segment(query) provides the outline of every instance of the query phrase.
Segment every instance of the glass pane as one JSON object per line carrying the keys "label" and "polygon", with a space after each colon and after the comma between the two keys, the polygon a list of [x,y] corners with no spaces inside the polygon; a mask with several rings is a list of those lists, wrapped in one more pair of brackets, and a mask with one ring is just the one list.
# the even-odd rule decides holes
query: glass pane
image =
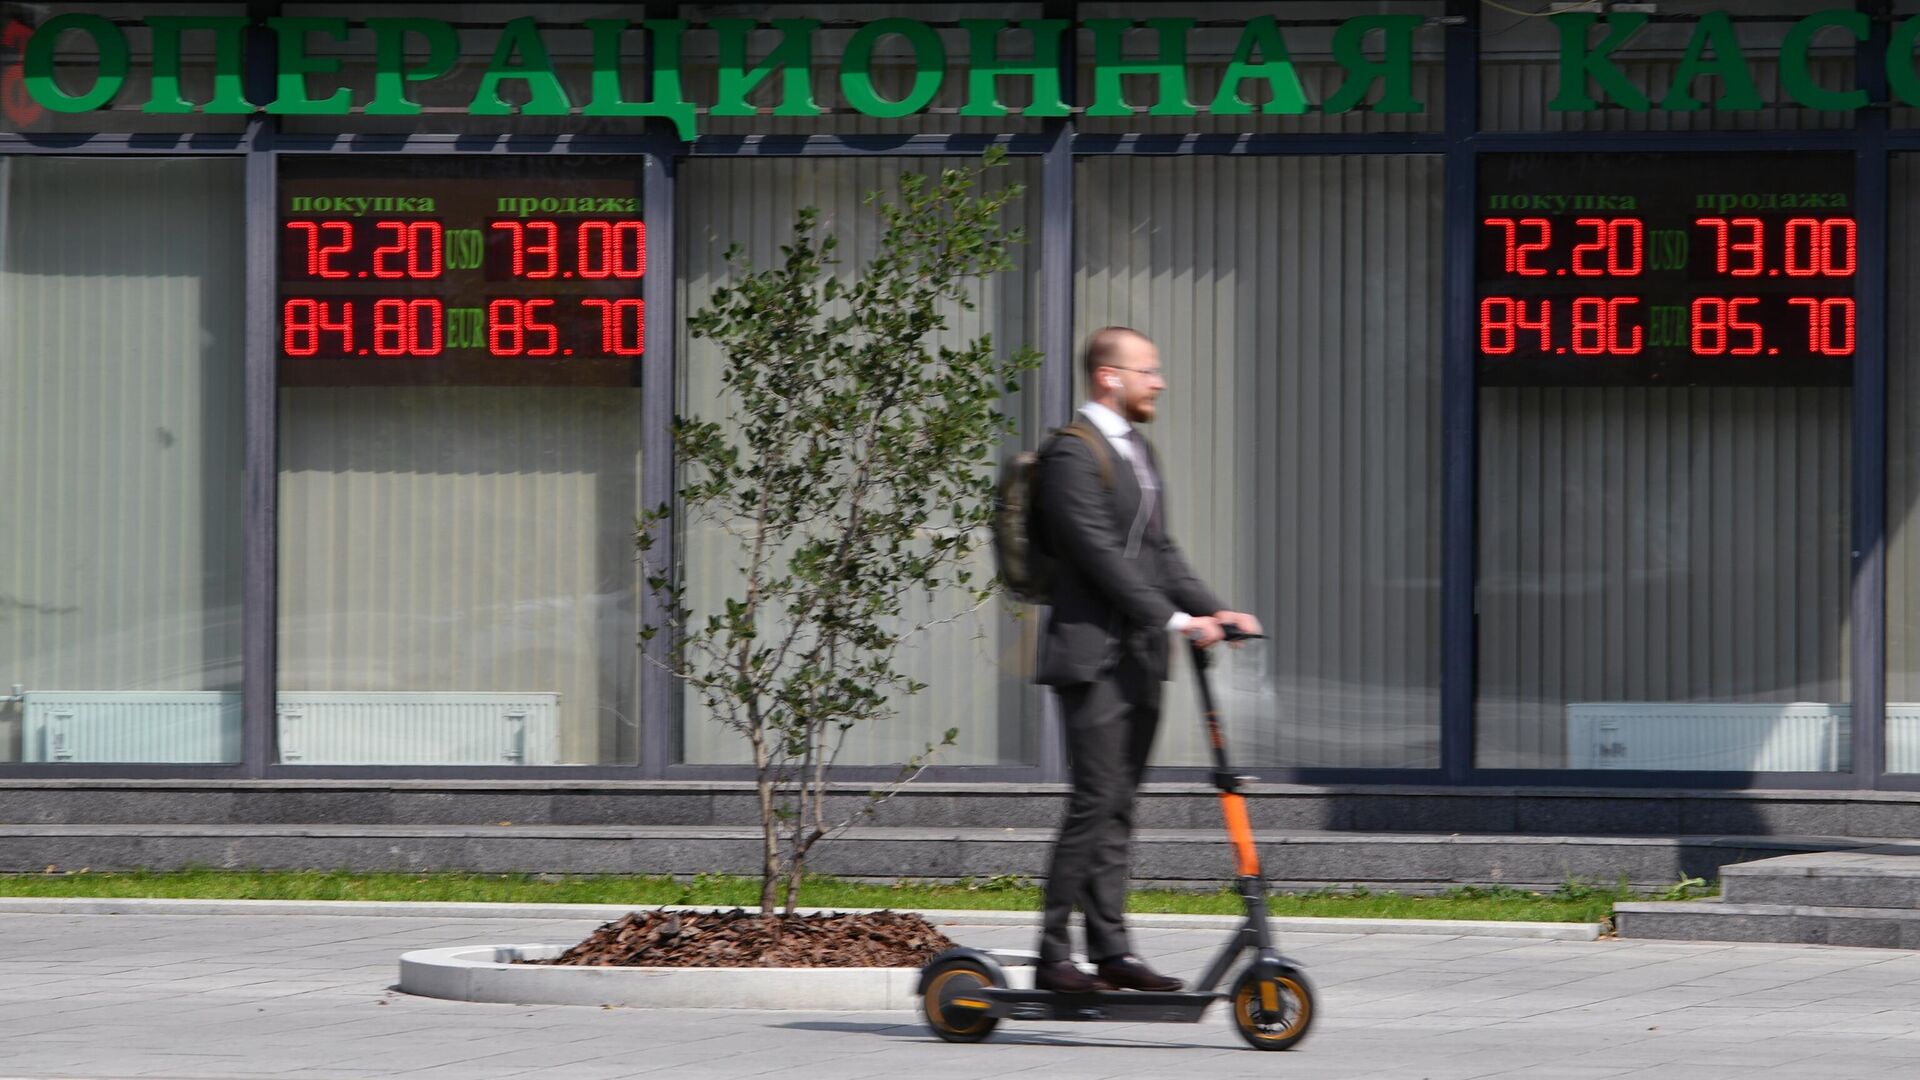
{"label": "glass pane", "polygon": [[1848,770],[1850,389],[1845,387],[1513,387],[1484,390],[1481,395],[1478,763],[1481,767],[1767,771]]}
{"label": "glass pane", "polygon": [[[638,158],[424,158],[284,159],[281,164],[280,603],[278,745],[285,764],[629,764],[638,760],[637,573],[632,531],[639,504],[640,426],[637,382],[641,277]],[[609,339],[603,317],[622,320]]]}
{"label": "glass pane", "polygon": [[[1438,764],[1442,163],[1433,157],[1352,156],[1319,158],[1084,158],[1077,167],[1076,315],[1078,340],[1104,324],[1129,325],[1156,339],[1170,382],[1150,431],[1170,490],[1170,528],[1198,572],[1225,601],[1262,618],[1271,640],[1243,648],[1215,673],[1235,760],[1251,765],[1414,768]],[[1193,766],[1208,760],[1188,665],[1177,656],[1155,763]]]}
{"label": "glass pane", "polygon": [[[1306,134],[1439,131],[1445,123],[1444,34],[1439,19],[1446,6],[1436,0],[1374,4],[1340,2],[1252,3],[1227,0],[1170,5],[1152,0],[1103,0],[1078,4],[1077,19],[1128,19],[1142,23],[1128,35],[1126,57],[1152,60],[1157,54],[1157,39],[1144,20],[1183,16],[1197,21],[1187,40],[1187,94],[1198,112],[1193,117],[1151,116],[1146,109],[1155,99],[1155,82],[1144,76],[1123,77],[1128,101],[1141,103],[1129,117],[1080,116],[1079,131],[1092,134],[1284,132]],[[1412,67],[1408,92],[1421,106],[1419,111],[1374,111],[1385,91],[1384,80],[1373,81],[1363,102],[1346,112],[1327,113],[1320,107],[1340,91],[1349,74],[1335,59],[1333,43],[1338,27],[1349,19],[1388,14],[1421,18],[1412,35]],[[1254,109],[1247,115],[1210,115],[1208,107],[1220,93],[1224,76],[1242,45],[1247,22],[1262,17],[1275,18],[1309,110],[1303,113],[1267,115],[1262,111],[1274,94],[1268,81],[1257,77],[1241,82],[1236,91]],[[1078,42],[1079,75],[1078,100],[1083,108],[1094,102],[1094,39],[1091,31],[1081,30]],[[1384,57],[1384,31],[1374,30],[1363,40],[1362,55],[1375,60]]]}
{"label": "glass pane", "polygon": [[[903,671],[929,689],[900,701],[900,713],[884,723],[853,728],[837,761],[847,765],[893,764],[920,753],[952,727],[959,730],[957,745],[939,752],[937,765],[1029,764],[1037,758],[1038,695],[1030,685],[1033,618],[1013,618],[1013,604],[968,611],[955,599],[951,608],[915,607],[908,618],[948,620],[922,633],[902,651]],[[823,233],[840,237],[838,273],[850,279],[873,253],[885,226],[861,200],[872,190],[897,191],[901,172],[931,173],[974,163],[972,159],[844,159],[689,160],[680,171],[682,310],[691,316],[726,279],[725,251],[737,243],[755,267],[770,266],[789,237],[797,208],[819,208]],[[1013,252],[1019,268],[996,276],[974,290],[975,310],[951,312],[946,330],[931,340],[970,341],[988,333],[1003,352],[1034,341],[1038,330],[1038,247],[1032,244]],[[685,580],[697,619],[718,608],[721,596],[736,595],[738,548],[717,522],[690,519],[681,522]],[[682,331],[681,414],[721,420],[727,407],[719,380],[721,360],[712,342],[689,340]],[[746,741],[689,700],[683,722],[683,761],[697,765],[748,761]],[[990,175],[990,184],[1026,183],[1026,194],[1010,207],[1008,222],[1037,237],[1040,207],[1036,160],[1015,159]],[[1038,394],[1029,393],[1010,405],[1031,425]],[[976,574],[992,575],[991,552],[976,553]]]}
{"label": "glass pane", "polygon": [[[1694,6],[1687,6],[1676,19],[1664,6],[1650,21],[1606,54],[1625,80],[1649,100],[1652,107],[1636,112],[1585,79],[1599,106],[1587,111],[1559,111],[1547,106],[1562,93],[1561,27],[1533,11],[1543,5],[1481,5],[1481,121],[1484,129],[1504,131],[1639,131],[1721,129],[1752,130],[1844,128],[1855,124],[1853,111],[1812,109],[1798,104],[1783,85],[1780,48],[1796,22],[1806,15],[1842,7],[1822,0],[1753,0],[1719,7],[1735,16],[1732,25],[1753,86],[1763,106],[1757,109],[1722,109],[1716,103],[1730,83],[1715,75],[1696,78],[1689,91],[1705,106],[1694,110],[1662,107],[1676,89],[1672,83],[1699,25]],[[1856,88],[1855,39],[1843,29],[1829,27],[1815,34],[1808,51],[1807,72],[1816,87],[1843,92]],[[1609,33],[1605,22],[1589,31],[1589,46],[1597,51]],[[1612,12],[1607,19],[1636,18],[1632,12]],[[1702,55],[1710,64],[1717,56],[1709,46]]]}
{"label": "glass pane", "polygon": [[1514,154],[1482,157],[1477,262],[1480,417],[1478,762],[1482,767],[1842,772],[1849,768],[1848,670],[1850,421],[1857,257],[1852,155],[1580,155]]}
{"label": "glass pane", "polygon": [[1920,308],[1907,301],[1920,283],[1920,154],[1897,154],[1892,157],[1890,261],[1889,391],[1888,420],[1887,678],[1886,772],[1920,774],[1920,428],[1915,419],[1920,407]]}
{"label": "glass pane", "polygon": [[243,306],[242,168],[239,160],[0,157],[0,491],[6,491],[12,528],[0,551],[0,686],[23,698],[0,703],[0,762],[229,762],[240,758]]}

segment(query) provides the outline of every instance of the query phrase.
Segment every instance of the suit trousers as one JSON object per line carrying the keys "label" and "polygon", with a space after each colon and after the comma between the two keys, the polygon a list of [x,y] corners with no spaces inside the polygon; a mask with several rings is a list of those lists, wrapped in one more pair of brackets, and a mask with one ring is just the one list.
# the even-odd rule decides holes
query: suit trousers
{"label": "suit trousers", "polygon": [[1044,916],[1039,952],[1042,963],[1071,959],[1070,915],[1076,906],[1083,910],[1088,958],[1097,962],[1131,953],[1124,920],[1135,795],[1149,757],[1160,720],[1161,679],[1125,652],[1117,667],[1099,681],[1056,688],[1066,732],[1072,791],[1064,822],[1052,852],[1044,893]]}

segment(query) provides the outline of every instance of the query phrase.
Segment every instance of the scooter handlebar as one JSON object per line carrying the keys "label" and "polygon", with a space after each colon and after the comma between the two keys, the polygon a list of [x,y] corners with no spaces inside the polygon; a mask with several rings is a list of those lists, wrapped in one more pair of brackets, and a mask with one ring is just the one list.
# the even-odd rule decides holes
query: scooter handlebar
{"label": "scooter handlebar", "polygon": [[1228,642],[1235,642],[1249,640],[1263,639],[1266,635],[1244,632],[1238,625],[1230,623],[1223,623],[1224,640]]}

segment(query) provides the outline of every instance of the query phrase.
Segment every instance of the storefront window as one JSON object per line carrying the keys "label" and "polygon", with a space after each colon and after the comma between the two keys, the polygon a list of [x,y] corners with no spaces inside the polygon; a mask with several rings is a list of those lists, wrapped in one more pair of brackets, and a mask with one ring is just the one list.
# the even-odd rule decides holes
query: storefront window
{"label": "storefront window", "polygon": [[[1414,768],[1438,765],[1442,164],[1432,157],[1083,158],[1077,178],[1076,339],[1110,323],[1134,327],[1157,341],[1170,384],[1151,432],[1170,491],[1171,528],[1199,573],[1224,599],[1261,617],[1271,639],[1234,653],[1216,677],[1236,759],[1249,765]],[[1207,755],[1185,658],[1177,658],[1156,763],[1204,765]]]}
{"label": "storefront window", "polygon": [[1815,772],[1850,769],[1848,692],[1851,381],[1857,343],[1855,277],[1859,265],[1852,154],[1499,154],[1480,159],[1475,334],[1480,395],[1478,763],[1483,767]]}
{"label": "storefront window", "polygon": [[1892,157],[1890,233],[1888,407],[1887,685],[1886,772],[1920,774],[1920,422],[1920,356],[1920,311],[1907,301],[1920,281],[1920,154],[1897,154]]}
{"label": "storefront window", "polygon": [[7,493],[7,535],[0,551],[0,762],[231,762],[240,757],[243,240],[240,162],[230,159],[0,157],[0,490]]}
{"label": "storefront window", "polygon": [[485,765],[632,764],[638,757],[637,577],[633,540],[640,466],[639,376],[646,331],[639,295],[645,267],[638,159],[495,156],[448,158],[291,158],[281,161],[276,224],[280,252],[279,753],[282,763]]}
{"label": "storefront window", "polygon": [[[901,650],[905,674],[930,689],[900,700],[898,716],[850,730],[838,761],[842,765],[888,765],[922,753],[950,728],[958,729],[957,742],[934,759],[938,765],[1030,765],[1037,757],[1040,700],[1030,681],[1035,619],[1008,602],[970,611],[958,596],[942,600],[950,608],[916,607],[906,617],[933,624]],[[873,253],[885,224],[862,200],[872,191],[896,191],[902,172],[930,173],[976,163],[972,158],[693,160],[679,171],[683,311],[690,317],[726,279],[725,251],[736,243],[753,266],[764,268],[777,260],[800,207],[819,208],[822,231],[840,238],[838,273],[851,277]],[[988,334],[1003,353],[1037,341],[1040,250],[1035,242],[1014,250],[1017,269],[992,276],[974,289],[972,310],[950,312],[947,329],[933,340],[971,341]],[[737,591],[739,551],[718,523],[689,517],[682,522],[683,565],[689,605],[699,619]],[[688,339],[681,324],[681,414],[724,421],[720,357],[711,341]],[[749,760],[746,740],[688,700],[682,726],[683,761],[692,764],[738,764]],[[1038,237],[1040,214],[1037,161],[1017,158],[988,174],[986,184],[1024,183],[1027,192],[1009,207],[1007,223]],[[1007,403],[1028,431],[1038,423],[1038,394],[1028,392]],[[990,551],[980,550],[973,569],[981,580],[993,574]]]}
{"label": "storefront window", "polygon": [[1478,765],[1490,768],[1656,769],[1789,772],[1848,770],[1850,390],[1835,387],[1493,388],[1481,393]]}

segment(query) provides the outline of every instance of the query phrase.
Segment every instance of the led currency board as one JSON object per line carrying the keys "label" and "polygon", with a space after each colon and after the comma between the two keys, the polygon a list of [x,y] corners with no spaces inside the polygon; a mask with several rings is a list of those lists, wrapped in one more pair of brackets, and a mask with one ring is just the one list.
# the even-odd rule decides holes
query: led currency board
{"label": "led currency board", "polygon": [[1482,155],[1478,174],[1475,339],[1481,385],[1843,385],[1849,383],[1858,337],[1855,294],[1859,235],[1853,211],[1854,167],[1851,153],[1645,153],[1571,154],[1529,153]]}
{"label": "led currency board", "polygon": [[637,386],[637,365],[645,351],[646,228],[640,212],[639,164],[633,159],[559,156],[368,157],[352,159],[282,158],[278,193],[279,313],[277,332],[282,386],[418,385],[571,386]]}

